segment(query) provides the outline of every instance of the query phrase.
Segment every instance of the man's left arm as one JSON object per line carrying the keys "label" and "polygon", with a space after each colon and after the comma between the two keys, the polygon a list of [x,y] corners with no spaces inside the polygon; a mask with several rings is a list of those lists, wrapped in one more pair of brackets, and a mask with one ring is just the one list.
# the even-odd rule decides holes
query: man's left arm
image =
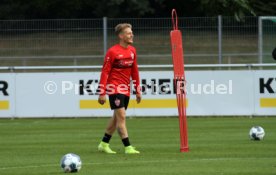
{"label": "man's left arm", "polygon": [[136,99],[137,103],[140,103],[141,99],[141,93],[140,84],[140,80],[138,67],[136,53],[135,51],[133,66],[132,65],[132,70],[131,75],[135,91],[136,91]]}

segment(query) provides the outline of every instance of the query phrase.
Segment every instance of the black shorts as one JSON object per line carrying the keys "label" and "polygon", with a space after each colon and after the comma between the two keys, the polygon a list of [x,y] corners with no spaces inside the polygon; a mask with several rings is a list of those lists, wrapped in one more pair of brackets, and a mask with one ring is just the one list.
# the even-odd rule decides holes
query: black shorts
{"label": "black shorts", "polygon": [[129,96],[127,96],[123,94],[112,94],[114,95],[109,95],[109,100],[110,106],[112,110],[124,107],[126,109],[127,109],[129,101]]}

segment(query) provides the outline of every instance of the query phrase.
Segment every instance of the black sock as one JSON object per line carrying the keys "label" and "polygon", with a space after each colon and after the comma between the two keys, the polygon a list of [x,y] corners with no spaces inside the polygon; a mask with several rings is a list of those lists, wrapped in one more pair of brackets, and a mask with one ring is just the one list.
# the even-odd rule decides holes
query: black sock
{"label": "black sock", "polygon": [[130,146],[129,138],[128,137],[123,139],[122,140],[122,141],[125,147]]}
{"label": "black sock", "polygon": [[103,138],[102,139],[103,142],[108,143],[109,143],[110,139],[111,139],[112,135],[110,135],[106,133],[105,133]]}

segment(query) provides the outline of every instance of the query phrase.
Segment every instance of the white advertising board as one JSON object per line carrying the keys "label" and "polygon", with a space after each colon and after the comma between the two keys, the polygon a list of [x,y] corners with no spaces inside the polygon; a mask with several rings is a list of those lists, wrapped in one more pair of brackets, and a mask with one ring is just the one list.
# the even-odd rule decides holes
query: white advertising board
{"label": "white advertising board", "polygon": [[276,73],[275,69],[274,71],[262,70],[264,71],[255,71],[254,74],[254,86],[253,84],[254,92],[254,108],[253,115],[272,115],[276,116]]}
{"label": "white advertising board", "polygon": [[1,73],[0,74],[0,117],[13,117],[16,115],[15,106],[15,102],[16,98],[15,93],[15,74]]}
{"label": "white advertising board", "polygon": [[[109,107],[108,101],[104,106],[97,103],[98,96],[96,90],[99,80],[100,72],[68,72],[64,73],[0,73],[0,117],[90,117],[111,116],[112,112]],[[235,115],[276,115],[276,84],[275,71],[255,71],[248,70],[244,71],[186,71],[187,115],[194,116]],[[132,94],[127,113],[128,116],[176,116],[177,112],[176,97],[173,86],[173,73],[170,71],[141,71],[140,75],[143,94],[141,104],[136,104],[135,99],[135,95]]]}

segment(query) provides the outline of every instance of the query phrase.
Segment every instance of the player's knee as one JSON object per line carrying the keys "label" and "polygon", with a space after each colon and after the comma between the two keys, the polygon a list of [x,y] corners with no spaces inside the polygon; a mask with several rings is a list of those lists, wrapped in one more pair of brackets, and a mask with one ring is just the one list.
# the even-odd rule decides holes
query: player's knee
{"label": "player's knee", "polygon": [[126,120],[124,115],[120,115],[122,116],[117,116],[117,120],[116,125],[117,128],[121,128],[125,127],[125,124]]}
{"label": "player's knee", "polygon": [[124,121],[125,121],[126,115],[125,110],[122,109],[118,109],[116,112],[116,118],[117,122]]}
{"label": "player's knee", "polygon": [[116,123],[120,125],[120,124],[124,124],[126,120],[125,117],[126,116],[121,115],[123,116],[118,116],[117,121]]}

